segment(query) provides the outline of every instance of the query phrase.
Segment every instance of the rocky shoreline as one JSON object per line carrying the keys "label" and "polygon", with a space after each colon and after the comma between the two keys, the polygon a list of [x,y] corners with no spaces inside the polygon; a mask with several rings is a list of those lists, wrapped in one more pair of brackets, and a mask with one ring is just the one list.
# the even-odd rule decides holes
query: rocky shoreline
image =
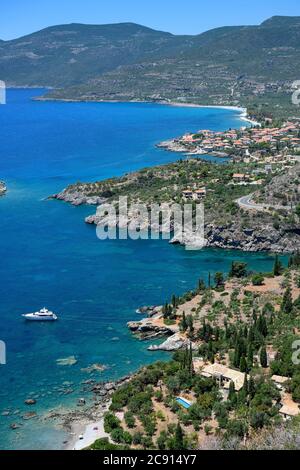
{"label": "rocky shoreline", "polygon": [[[233,221],[231,224],[219,225],[212,223],[206,224],[204,228],[204,246],[207,248],[218,248],[228,250],[238,250],[246,252],[258,252],[285,253],[289,254],[300,248],[300,235],[297,230],[287,229],[283,227],[279,229],[274,228],[273,223],[266,223],[264,226],[258,225],[243,227],[240,222]],[[70,193],[67,189],[51,198],[70,203],[76,206],[83,204],[96,206],[105,203],[106,199],[97,197],[90,197],[79,191]],[[184,233],[179,237],[174,237],[170,239],[169,244],[180,245],[193,249],[203,248],[202,240],[193,233]],[[114,220],[110,220],[109,216],[100,216],[96,213],[85,218],[85,222],[92,225],[114,227],[115,223]],[[151,230],[164,233],[164,227],[159,227],[150,224],[149,220],[145,219],[142,224],[142,230]],[[137,221],[136,215],[132,214],[125,223],[121,219],[118,223],[118,228],[126,228],[131,224]]]}
{"label": "rocky shoreline", "polygon": [[108,411],[111,400],[111,395],[122,385],[133,378],[134,374],[128,375],[116,381],[102,382],[98,382],[92,379],[84,382],[87,387],[86,392],[92,392],[93,396],[92,400],[92,404],[83,397],[78,400],[77,404],[77,408],[69,409],[53,409],[47,412],[48,413],[41,418],[45,421],[51,420],[58,428],[62,429],[68,433],[69,437],[62,443],[64,448],[68,450],[73,450],[75,442],[82,433],[88,424],[89,425],[98,422],[103,419],[105,412]]}
{"label": "rocky shoreline", "polygon": [[188,347],[192,343],[180,332],[179,325],[176,323],[169,325],[165,324],[162,312],[155,314],[149,318],[144,318],[139,321],[131,321],[127,323],[127,326],[135,337],[136,336],[139,340],[148,341],[152,339],[166,338],[160,345],[150,345],[147,349],[154,352],[159,351],[173,352]]}
{"label": "rocky shoreline", "polygon": [[0,181],[0,197],[4,195],[7,191],[7,187],[4,181]]}

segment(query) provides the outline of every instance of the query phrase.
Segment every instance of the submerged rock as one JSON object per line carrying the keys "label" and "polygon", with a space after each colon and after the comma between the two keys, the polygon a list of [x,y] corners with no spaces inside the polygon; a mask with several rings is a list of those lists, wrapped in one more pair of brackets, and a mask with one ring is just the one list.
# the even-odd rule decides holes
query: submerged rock
{"label": "submerged rock", "polygon": [[138,308],[136,311],[136,313],[144,315],[148,315],[146,316],[151,317],[154,315],[158,314],[162,312],[162,306],[145,306]]}
{"label": "submerged rock", "polygon": [[81,371],[87,373],[98,372],[102,372],[106,370],[107,368],[107,366],[106,365],[98,364],[92,364],[92,365],[86,368],[82,368]]}
{"label": "submerged rock", "polygon": [[17,423],[13,423],[10,425],[10,429],[15,430],[19,429],[21,426],[22,425]]}
{"label": "submerged rock", "polygon": [[27,399],[23,402],[27,405],[34,405],[38,402],[34,399]]}
{"label": "submerged rock", "polygon": [[76,360],[75,356],[70,356],[66,358],[57,359],[56,361],[57,365],[62,366],[72,366],[78,363],[77,358]]}
{"label": "submerged rock", "polygon": [[22,416],[23,420],[29,420],[34,418],[37,417],[37,413],[35,412],[29,412],[27,413],[26,413]]}

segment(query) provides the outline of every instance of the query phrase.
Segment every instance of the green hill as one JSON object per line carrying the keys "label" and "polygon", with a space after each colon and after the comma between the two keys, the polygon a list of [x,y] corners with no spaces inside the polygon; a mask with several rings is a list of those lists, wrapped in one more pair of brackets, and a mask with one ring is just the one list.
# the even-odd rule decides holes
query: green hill
{"label": "green hill", "polygon": [[48,96],[57,99],[116,100],[172,100],[194,102],[205,104],[229,104],[260,105],[272,109],[281,106],[287,112],[297,114],[297,108],[290,103],[292,81],[299,79],[300,57],[300,17],[274,17],[257,26],[240,26],[219,28],[194,36],[178,36],[130,23],[106,25],[90,25],[76,24],[53,26],[12,41],[0,41],[0,78],[12,86],[46,86],[56,88]]}

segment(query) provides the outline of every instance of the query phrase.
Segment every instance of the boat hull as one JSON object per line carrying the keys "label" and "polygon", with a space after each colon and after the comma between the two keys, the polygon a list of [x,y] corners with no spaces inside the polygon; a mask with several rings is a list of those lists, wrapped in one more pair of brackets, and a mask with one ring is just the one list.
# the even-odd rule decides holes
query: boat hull
{"label": "boat hull", "polygon": [[46,317],[48,316],[41,317],[26,315],[24,315],[23,318],[27,321],[38,321],[42,322],[47,321],[56,321],[57,319],[57,317],[51,317],[53,316]]}

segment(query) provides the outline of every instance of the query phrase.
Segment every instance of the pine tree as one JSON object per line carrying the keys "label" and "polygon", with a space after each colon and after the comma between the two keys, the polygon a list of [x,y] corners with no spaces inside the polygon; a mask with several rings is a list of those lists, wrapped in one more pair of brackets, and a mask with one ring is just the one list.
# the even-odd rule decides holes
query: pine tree
{"label": "pine tree", "polygon": [[265,347],[263,347],[261,348],[260,357],[260,361],[261,365],[263,368],[267,368],[268,367],[268,363],[267,352]]}

